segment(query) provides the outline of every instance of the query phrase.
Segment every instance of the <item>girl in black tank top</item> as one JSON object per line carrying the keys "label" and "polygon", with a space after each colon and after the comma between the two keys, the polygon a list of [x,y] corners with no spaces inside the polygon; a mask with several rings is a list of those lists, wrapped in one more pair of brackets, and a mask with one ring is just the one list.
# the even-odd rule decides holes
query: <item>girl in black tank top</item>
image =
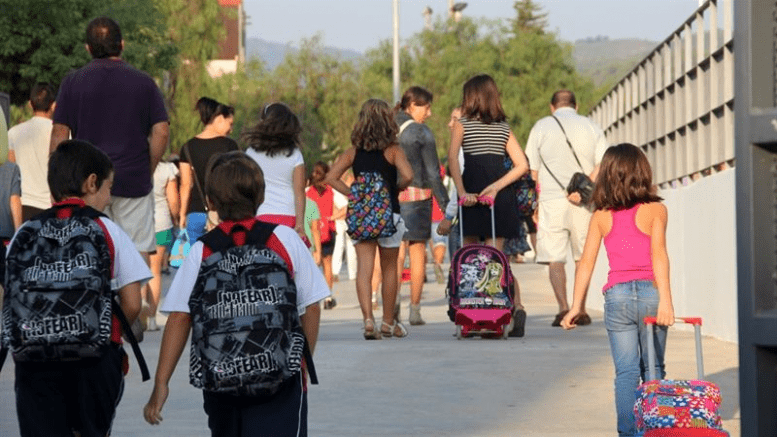
{"label": "girl in black tank top", "polygon": [[[397,230],[395,234],[384,238],[355,241],[355,247],[357,255],[357,271],[356,288],[364,320],[364,338],[370,340],[385,337],[406,337],[407,331],[395,315],[395,308],[398,284],[397,258],[404,228],[399,212],[398,192],[409,185],[413,176],[412,169],[403,151],[397,143],[398,128],[388,104],[380,100],[370,99],[362,106],[358,119],[351,136],[353,146],[338,157],[327,174],[325,181],[334,189],[347,196],[351,193],[350,189],[341,179],[342,174],[352,166],[355,178],[362,174],[379,172],[388,187],[394,221]],[[383,309],[382,322],[379,327],[374,320],[371,299],[371,281],[377,248],[382,272],[382,289]],[[349,207],[348,215],[353,213]]]}

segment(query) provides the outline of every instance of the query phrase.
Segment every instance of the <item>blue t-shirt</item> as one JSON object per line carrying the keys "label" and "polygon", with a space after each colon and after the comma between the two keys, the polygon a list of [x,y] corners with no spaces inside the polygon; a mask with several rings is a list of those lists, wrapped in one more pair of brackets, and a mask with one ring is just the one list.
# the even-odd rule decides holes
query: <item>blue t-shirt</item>
{"label": "blue t-shirt", "polygon": [[83,67],[68,74],[61,83],[53,123],[69,126],[74,139],[86,140],[105,152],[112,160],[115,172],[112,194],[123,197],[143,197],[152,191],[152,180],[148,137],[154,124],[169,120],[161,92],[151,77],[119,59],[94,59]]}

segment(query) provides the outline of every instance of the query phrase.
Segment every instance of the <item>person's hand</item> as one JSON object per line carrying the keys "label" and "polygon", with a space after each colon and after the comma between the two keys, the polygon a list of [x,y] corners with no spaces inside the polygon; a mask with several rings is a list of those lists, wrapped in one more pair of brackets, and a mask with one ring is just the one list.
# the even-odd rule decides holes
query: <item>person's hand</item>
{"label": "person's hand", "polygon": [[656,324],[660,326],[670,326],[674,324],[675,320],[674,312],[672,303],[659,300],[658,310],[656,317]]}
{"label": "person's hand", "polygon": [[439,224],[437,228],[437,234],[440,235],[444,236],[449,234],[451,229],[452,224],[451,220],[445,219],[443,219]]}
{"label": "person's hand", "polygon": [[467,207],[472,206],[478,203],[477,196],[476,194],[468,193],[464,193],[460,198],[460,204]]}
{"label": "person's hand", "polygon": [[579,309],[573,308],[569,310],[560,323],[562,328],[566,330],[570,330],[575,328],[577,326],[574,320],[580,313]]}
{"label": "person's hand", "polygon": [[567,198],[572,204],[576,206],[580,206],[582,202],[582,198],[580,194],[578,192],[574,192],[570,194],[568,194]]}
{"label": "person's hand", "polygon": [[304,224],[299,224],[299,223],[295,225],[294,229],[303,241],[308,241],[306,233],[304,228]]}
{"label": "person's hand", "polygon": [[539,220],[539,205],[534,211],[532,215],[532,220],[534,221],[535,225],[538,224]]}
{"label": "person's hand", "polygon": [[488,197],[492,199],[495,199],[497,195],[498,191],[494,185],[495,184],[489,184],[485,189],[481,191],[478,197]]}
{"label": "person's hand", "polygon": [[148,402],[143,409],[143,415],[145,420],[152,425],[157,425],[161,423],[163,419],[161,415],[161,410],[169,394],[169,389],[167,385],[161,385],[155,384],[153,391]]}

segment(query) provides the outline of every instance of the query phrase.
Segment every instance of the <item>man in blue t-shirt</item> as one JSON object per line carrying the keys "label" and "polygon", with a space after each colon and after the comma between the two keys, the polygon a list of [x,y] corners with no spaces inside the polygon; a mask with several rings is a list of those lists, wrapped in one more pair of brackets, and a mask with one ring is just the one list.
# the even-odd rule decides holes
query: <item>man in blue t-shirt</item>
{"label": "man in blue t-shirt", "polygon": [[114,163],[115,175],[110,204],[104,212],[130,236],[139,251],[148,260],[148,253],[155,250],[153,215],[152,175],[166,148],[169,135],[168,116],[160,90],[149,75],[132,67],[120,58],[124,44],[118,23],[107,17],[99,17],[89,23],[86,30],[86,48],[93,58],[88,64],[68,74],[61,83],[54,114],[50,150],[54,151],[58,145],[72,134],[72,138],[88,141],[106,153]]}

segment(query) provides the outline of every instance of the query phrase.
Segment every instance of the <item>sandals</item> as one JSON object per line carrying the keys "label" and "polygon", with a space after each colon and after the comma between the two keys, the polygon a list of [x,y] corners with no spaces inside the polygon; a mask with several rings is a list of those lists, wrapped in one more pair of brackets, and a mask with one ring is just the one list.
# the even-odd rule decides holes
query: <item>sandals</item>
{"label": "sandals", "polygon": [[375,323],[373,319],[364,319],[364,338],[367,340],[374,340],[381,339],[381,332],[376,328]]}
{"label": "sandals", "polygon": [[[395,320],[393,324],[389,324],[383,321],[380,331],[381,335],[386,338],[396,337],[397,338],[403,338],[407,336],[408,332],[402,323],[396,320]],[[385,326],[389,329],[384,329]]]}

